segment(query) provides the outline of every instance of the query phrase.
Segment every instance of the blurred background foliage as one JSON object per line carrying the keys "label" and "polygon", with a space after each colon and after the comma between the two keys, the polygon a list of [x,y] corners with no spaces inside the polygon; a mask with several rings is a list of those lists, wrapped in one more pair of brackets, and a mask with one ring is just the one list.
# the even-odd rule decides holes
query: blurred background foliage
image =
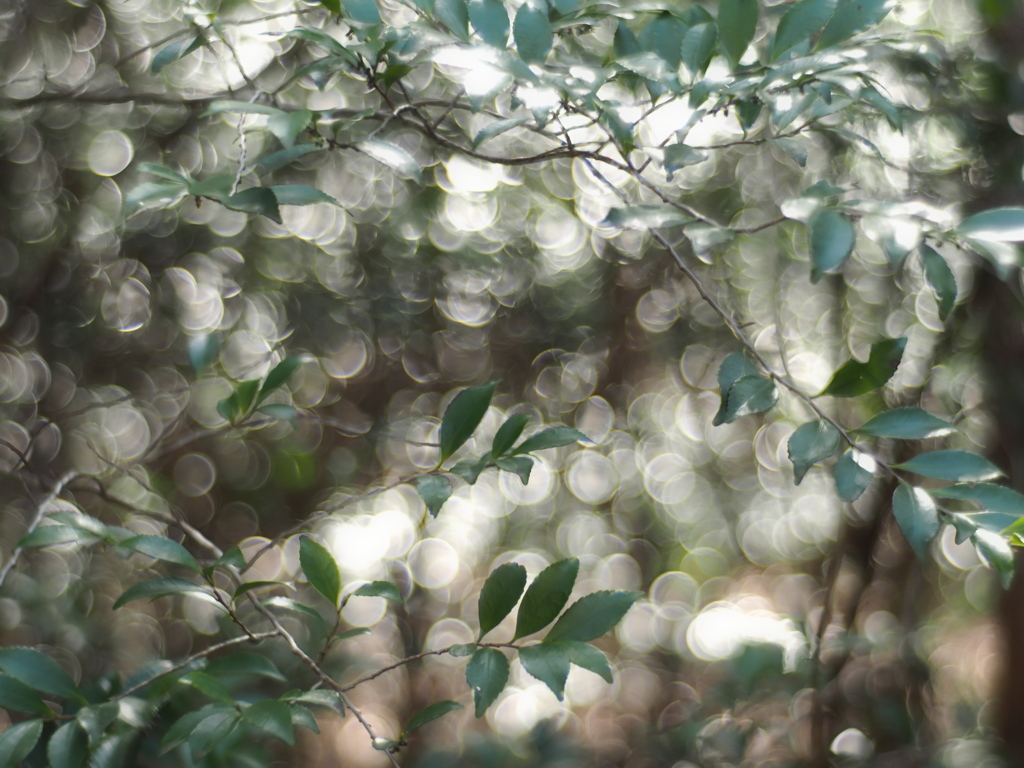
{"label": "blurred background foliage", "polygon": [[[482,723],[465,710],[420,731],[400,757],[407,766],[554,766],[1013,765],[1024,685],[1019,599],[1000,602],[998,580],[948,529],[935,546],[936,563],[921,569],[887,512],[893,486],[881,478],[852,506],[835,498],[830,468],[816,467],[795,487],[785,441],[808,414],[796,399],[765,415],[715,427],[718,364],[738,344],[648,231],[602,225],[619,189],[636,202],[647,200],[627,175],[608,170],[605,184],[579,158],[499,166],[452,151],[398,121],[359,122],[382,103],[358,75],[296,72],[314,60],[309,44],[284,34],[300,24],[352,39],[321,5],[275,0],[188,3],[154,0],[12,0],[0,12],[0,534],[5,559],[25,531],[39,498],[69,469],[80,473],[55,504],[134,531],[179,536],[178,515],[223,549],[237,544],[249,555],[272,542],[248,578],[290,580],[300,575],[293,527],[307,517],[340,562],[344,584],[390,578],[407,597],[400,610],[375,597],[345,606],[346,626],[371,628],[329,654],[326,668],[343,683],[420,651],[472,641],[481,580],[498,564],[515,560],[534,575],[553,560],[576,555],[582,563],[578,590],[643,590],[645,596],[601,645],[613,656],[614,684],[574,669],[562,703],[520,668]],[[804,164],[779,145],[749,143],[734,114],[703,122],[689,135],[694,144],[732,144],[656,183],[720,222],[751,229],[780,217],[783,203],[823,178],[870,199],[898,200],[956,213],[1022,201],[1021,10],[1010,3],[904,0],[883,23],[897,53],[869,63],[904,118],[902,133],[875,112],[843,122],[869,143],[829,130],[803,132]],[[1014,262],[984,265],[949,249],[961,306],[945,325],[916,263],[895,272],[878,241],[862,235],[842,273],[810,286],[805,228],[787,222],[716,244],[675,232],[673,241],[763,352],[813,394],[838,365],[882,336],[910,338],[901,368],[884,392],[835,406],[842,423],[859,424],[881,407],[921,403],[961,428],[956,446],[988,454],[1011,472],[1020,466],[1021,288]],[[70,543],[26,553],[0,592],[0,645],[43,647],[99,700],[156,659],[180,659],[209,645],[225,627],[215,610],[191,597],[112,610],[113,601],[151,565],[106,548]],[[131,191],[154,180],[138,166],[158,162],[198,179],[246,168],[280,147],[260,115],[202,114],[212,99],[250,99],[254,85],[291,109],[333,110],[343,129],[386,137],[422,166],[422,187],[353,148],[337,147],[275,171],[274,182],[313,185],[339,203],[281,207],[279,222],[190,197],[174,208],[131,207]],[[482,453],[509,412],[578,428],[594,441],[542,454],[528,485],[491,469],[473,486],[461,484],[435,519],[407,484],[350,503],[367,490],[433,468],[438,418],[458,387],[501,381],[471,452]],[[442,656],[399,668],[351,693],[383,733],[396,733],[411,713],[442,697],[467,702],[463,660]],[[353,718],[326,717],[292,749],[240,741],[206,759],[209,765],[384,765]],[[288,354],[307,360],[270,402],[294,406],[294,418],[227,427],[216,405],[238,381],[261,376]],[[476,87],[458,61],[439,61],[408,73],[412,90],[443,105]],[[490,139],[485,151],[512,158],[549,147],[535,133],[520,127]],[[567,36],[582,52],[607,50],[617,28],[610,16]],[[652,147],[686,121],[685,109],[652,113],[638,142]],[[155,737],[144,731],[118,755],[125,765],[158,765]],[[207,44],[178,60],[156,61],[162,50],[188,28],[207,35]],[[493,120],[484,111],[434,111],[470,137]],[[658,7],[632,4],[621,12],[637,34]],[[189,347],[210,350],[211,366],[196,375]],[[518,108],[507,92],[488,103],[504,115]],[[275,662],[298,679],[303,674],[282,648]],[[384,16],[409,14],[406,5],[381,0]],[[180,715],[199,699],[171,703]]]}

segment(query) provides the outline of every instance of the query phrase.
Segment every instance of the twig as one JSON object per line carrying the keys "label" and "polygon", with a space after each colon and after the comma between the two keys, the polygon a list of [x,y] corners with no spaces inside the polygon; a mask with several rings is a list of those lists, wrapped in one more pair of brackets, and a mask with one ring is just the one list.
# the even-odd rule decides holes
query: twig
{"label": "twig", "polygon": [[[37,506],[33,518],[26,531],[26,536],[34,532],[43,520],[49,507],[63,491],[68,484],[81,474],[76,470],[70,470],[59,477],[50,490]],[[17,563],[24,548],[17,545],[12,552],[9,559],[0,570],[0,587],[2,587],[9,573]]]}
{"label": "twig", "polygon": [[[408,664],[430,656],[443,655],[450,652],[457,645],[452,645],[442,649],[422,652],[402,659],[394,663],[368,674],[341,688],[342,691],[349,691],[388,672],[392,671]],[[520,648],[513,643],[475,643],[479,647],[502,648]]]}

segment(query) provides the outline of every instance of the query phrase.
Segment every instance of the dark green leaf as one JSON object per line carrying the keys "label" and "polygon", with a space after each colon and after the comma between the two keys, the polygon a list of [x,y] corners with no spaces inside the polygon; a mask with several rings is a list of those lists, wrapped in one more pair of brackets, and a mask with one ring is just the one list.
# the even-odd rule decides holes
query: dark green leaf
{"label": "dark green leaf", "polygon": [[496,433],[492,441],[491,456],[495,458],[501,457],[510,449],[521,434],[526,424],[531,418],[530,414],[518,414],[512,416],[505,421]]}
{"label": "dark green leaf", "polygon": [[344,15],[347,21],[360,25],[372,26],[381,23],[381,17],[375,0],[341,0],[344,10]]}
{"label": "dark green leaf", "polygon": [[287,703],[279,700],[262,700],[255,703],[245,709],[242,714],[243,721],[279,739],[290,746],[294,746],[294,729],[291,717],[291,709]]}
{"label": "dark green leaf", "polygon": [[38,719],[33,719],[11,726],[0,735],[0,768],[14,768],[30,754],[41,736],[44,722]]}
{"label": "dark green leaf", "polygon": [[473,692],[475,704],[475,717],[482,717],[487,708],[493,703],[504,688],[508,680],[510,668],[509,662],[503,653],[493,648],[479,648],[473,655],[466,669],[466,676],[467,682]]}
{"label": "dark green leaf", "polygon": [[310,710],[303,706],[299,705],[291,705],[289,708],[293,726],[303,727],[319,735],[320,730],[314,715]]}
{"label": "dark green leaf", "polygon": [[194,557],[181,544],[166,537],[153,535],[139,535],[120,542],[118,547],[146,555],[157,560],[178,564],[199,572],[200,568]]}
{"label": "dark green leaf", "polygon": [[800,0],[790,6],[780,19],[772,45],[770,58],[773,62],[798,45],[808,40],[812,34],[822,27],[833,14],[837,6],[837,0]]}
{"label": "dark green leaf", "polygon": [[181,684],[193,687],[211,699],[229,704],[234,704],[234,698],[228,688],[220,680],[206,672],[194,671],[183,676],[178,680]]}
{"label": "dark green leaf", "polygon": [[[389,167],[403,178],[410,179],[423,186],[422,172],[418,163],[402,148],[392,143],[377,139],[369,139],[355,143],[355,148],[361,151],[375,160]],[[455,0],[445,0],[451,2]]]}
{"label": "dark green leaf", "polygon": [[15,678],[37,690],[71,700],[82,700],[72,679],[60,665],[48,655],[35,649],[20,647],[0,648],[0,669]]}
{"label": "dark green leaf", "polygon": [[834,476],[838,494],[843,501],[852,502],[861,496],[870,484],[874,476],[875,460],[871,457],[852,448],[842,455],[835,465]]}
{"label": "dark green leaf", "polygon": [[532,582],[523,599],[518,612],[514,640],[518,639],[543,629],[555,619],[566,603],[572,591],[579,569],[579,559],[569,558],[554,563],[545,568]]}
{"label": "dark green leaf", "polygon": [[778,391],[771,380],[760,376],[744,376],[737,380],[732,386],[728,392],[723,419],[724,423],[730,423],[745,415],[765,412],[771,409],[778,402]]}
{"label": "dark green leaf", "polygon": [[901,483],[894,493],[892,502],[894,517],[904,536],[922,564],[926,562],[930,543],[938,533],[940,526],[937,510],[933,500],[925,491]]}
{"label": "dark green leaf", "polygon": [[339,204],[337,200],[323,192],[312,187],[303,185],[279,185],[270,187],[276,198],[279,205],[296,205],[301,206],[322,203]]}
{"label": "dark green leaf", "polygon": [[994,209],[975,214],[962,221],[956,229],[957,233],[963,237],[986,241],[1005,242],[1024,242],[1024,208],[1007,207]]}
{"label": "dark green leaf", "polygon": [[638,205],[611,209],[601,224],[605,226],[633,229],[656,229],[682,226],[692,222],[693,218],[670,206],[664,205]]}
{"label": "dark green leaf", "polygon": [[510,26],[508,13],[502,0],[469,0],[468,7],[469,19],[474,29],[484,41],[493,46],[503,49],[507,46]]}
{"label": "dark green leaf", "polygon": [[613,681],[611,670],[606,657],[600,650],[589,644],[578,641],[567,641],[556,644],[566,647],[569,655],[570,662],[575,665],[599,675],[609,683]]}
{"label": "dark green leaf", "polygon": [[721,398],[721,403],[712,424],[717,426],[725,422],[728,393],[736,382],[741,378],[748,376],[759,376],[759,370],[743,352],[735,352],[727,356],[720,365],[717,376],[720,388]]}
{"label": "dark green leaf", "polygon": [[88,743],[86,734],[76,719],[60,726],[51,737],[47,745],[47,755],[51,768],[82,768],[85,764],[88,757]]}
{"label": "dark green leaf", "polygon": [[444,462],[470,438],[486,413],[498,382],[492,382],[485,385],[464,389],[451,401],[444,414],[440,430],[439,440],[441,457],[440,462]]}
{"label": "dark green leaf", "polygon": [[40,715],[48,717],[54,714],[34,690],[19,680],[7,674],[0,674],[0,707],[16,711]]}
{"label": "dark green leaf", "polygon": [[563,641],[589,641],[597,638],[609,631],[617,624],[636,600],[642,596],[642,592],[608,591],[600,591],[585,596],[574,603],[560,618],[544,638],[545,644]]}
{"label": "dark green leaf", "polygon": [[235,423],[238,419],[247,414],[259,389],[260,382],[257,378],[241,382],[234,390],[231,395],[217,403],[217,410],[219,414],[231,423]]}
{"label": "dark green leaf", "polygon": [[272,189],[265,187],[252,187],[221,199],[222,204],[231,209],[265,216],[278,224],[282,223],[276,195]]}
{"label": "dark green leaf", "polygon": [[342,15],[340,0],[318,0],[321,5],[337,17]]}
{"label": "dark green leaf", "polygon": [[168,729],[161,742],[161,752],[165,753],[188,740],[199,724],[213,714],[233,714],[237,718],[238,714],[234,707],[223,704],[213,703],[198,710],[187,713],[172,724]]}
{"label": "dark green leaf", "polygon": [[237,727],[240,721],[240,714],[233,709],[215,711],[197,723],[188,737],[189,746],[192,754],[193,760],[200,761],[208,754],[218,749],[228,738]]}
{"label": "dark green leaf", "polygon": [[323,151],[323,148],[315,144],[299,144],[265,155],[256,164],[261,167],[266,171],[271,172],[277,170],[290,164],[300,157],[316,152]]}
{"label": "dark green leaf", "polygon": [[191,39],[187,38],[170,43],[158,52],[153,58],[150,68],[151,74],[157,74],[168,65],[182,58],[208,42],[201,34]]}
{"label": "dark green leaf", "polygon": [[519,659],[528,673],[545,684],[555,695],[560,702],[564,699],[564,688],[568,675],[570,662],[568,653],[566,648],[560,644],[546,644],[546,643],[519,648]]}
{"label": "dark green leaf", "polygon": [[308,536],[303,536],[300,540],[300,565],[310,584],[333,605],[337,606],[341,585],[340,575],[337,563],[329,551],[323,546]]}
{"label": "dark green leaf", "polygon": [[319,689],[300,692],[296,695],[290,695],[283,697],[294,703],[300,703],[304,705],[320,707],[330,709],[344,716],[344,703],[340,695],[334,691]]}
{"label": "dark green leaf", "polygon": [[825,273],[838,267],[845,261],[852,251],[855,239],[855,233],[852,225],[847,218],[834,209],[826,209],[814,214],[809,223],[810,230],[809,241],[812,265],[811,278],[812,283],[818,282]]}
{"label": "dark green leaf", "polygon": [[719,37],[722,50],[734,70],[739,63],[749,46],[755,33],[759,14],[759,5],[757,0],[722,0],[719,9],[718,19]]}
{"label": "dark green leaf", "polygon": [[451,497],[452,493],[451,481],[443,475],[426,475],[418,478],[416,482],[417,492],[426,505],[431,515],[436,518],[444,503]]}
{"label": "dark green leaf", "polygon": [[522,565],[515,563],[505,563],[490,573],[481,590],[478,605],[478,617],[480,628],[478,639],[482,639],[487,633],[493,629],[512,611],[523,592],[527,577],[526,570]]}
{"label": "dark green leaf", "polygon": [[954,276],[946,261],[937,251],[925,244],[921,244],[919,248],[922,258],[926,279],[935,297],[940,319],[945,321],[954,307],[957,295],[957,288]]}
{"label": "dark green leaf", "polygon": [[513,26],[513,35],[517,49],[523,61],[529,63],[543,63],[549,50],[551,49],[553,40],[553,32],[548,16],[546,3],[542,3],[537,0],[526,0],[518,9]]}
{"label": "dark green leaf", "polygon": [[477,459],[468,459],[457,462],[451,469],[451,473],[461,478],[470,485],[474,485],[479,476],[490,463],[491,459],[491,455],[489,451]]}
{"label": "dark green leaf", "polygon": [[817,51],[844,41],[862,29],[878,24],[896,4],[891,0],[841,0],[835,12],[826,25],[816,45]]}
{"label": "dark green leaf", "polygon": [[1005,538],[1001,535],[980,527],[971,535],[971,540],[984,562],[998,573],[1004,589],[1008,589],[1013,579],[1015,567],[1015,558],[1013,550]]}
{"label": "dark green leaf", "polygon": [[686,25],[674,15],[668,12],[661,12],[645,26],[638,38],[641,49],[655,54],[668,64],[672,70],[677,70],[681,62],[681,50],[685,36],[688,30]]}
{"label": "dark green leaf", "polygon": [[92,537],[76,528],[64,525],[46,525],[37,528],[26,535],[18,541],[16,546],[22,548],[39,548],[81,541],[89,541]]}
{"label": "dark green leaf", "polygon": [[469,20],[467,4],[466,0],[433,0],[434,10],[434,15],[441,21],[460,39],[464,41],[469,38],[468,24]]}
{"label": "dark green leaf", "polygon": [[259,580],[242,583],[234,590],[232,597],[232,601],[236,601],[240,597],[251,591],[267,587],[271,587],[284,586],[290,588],[294,588],[286,582],[271,580]]}
{"label": "dark green leaf", "polygon": [[246,561],[244,555],[238,546],[232,546],[223,553],[213,564],[214,567],[223,566],[227,566],[244,569],[246,565]]}
{"label": "dark green leaf", "polygon": [[834,427],[823,419],[818,419],[801,425],[793,434],[788,442],[788,455],[794,466],[795,484],[799,485],[805,475],[813,465],[832,455],[839,446],[840,440],[840,434]]}
{"label": "dark green leaf", "polygon": [[195,374],[199,376],[216,360],[219,349],[219,337],[215,334],[202,334],[190,338],[187,347],[189,360]]}
{"label": "dark green leaf", "polygon": [[907,340],[905,336],[892,339],[884,339],[872,345],[868,361],[863,363],[853,359],[849,360],[839,368],[821,394],[839,397],[853,397],[865,394],[881,387],[893,376],[900,363]]}
{"label": "dark green leaf", "polygon": [[196,593],[212,596],[212,591],[208,588],[199,585],[185,579],[170,577],[159,577],[137,583],[124,592],[113,604],[113,608],[116,609],[127,603],[138,599],[159,597],[173,595]]}
{"label": "dark green leaf", "polygon": [[352,593],[355,596],[381,597],[396,603],[402,604],[404,601],[401,594],[396,585],[386,581],[382,581],[378,580],[362,585]]}
{"label": "dark green leaf", "polygon": [[1024,516],[1024,495],[1010,488],[988,483],[980,483],[968,485],[954,485],[934,490],[932,494],[940,498],[949,498],[966,500],[976,503],[985,510],[1019,517]]}
{"label": "dark green leaf", "polygon": [[953,425],[916,407],[903,407],[885,411],[874,417],[855,431],[859,433],[879,437],[899,439],[924,439],[942,436],[957,431]]}
{"label": "dark green leaf", "polygon": [[716,25],[712,22],[699,24],[691,28],[687,31],[682,43],[682,59],[693,78],[703,75],[707,68],[714,54],[718,41],[718,30]]}
{"label": "dark green leaf", "polygon": [[493,122],[486,126],[477,133],[473,140],[473,149],[477,148],[486,141],[519,126],[523,125],[529,121],[529,117],[518,117],[499,120]]}
{"label": "dark green leaf", "polygon": [[462,705],[454,701],[441,701],[430,705],[421,710],[410,719],[404,730],[405,733],[409,733],[454,711],[463,709]]}
{"label": "dark green leaf", "polygon": [[958,482],[980,482],[1002,476],[1002,471],[982,456],[970,452],[958,450],[943,450],[921,454],[907,461],[893,466],[927,477]]}
{"label": "dark green leaf", "polygon": [[264,677],[275,680],[282,681],[286,679],[274,664],[265,656],[254,653],[235,653],[230,655],[220,657],[209,661],[204,670],[208,674],[221,677]]}
{"label": "dark green leaf", "polygon": [[514,457],[500,458],[495,461],[495,466],[501,470],[511,472],[517,475],[520,479],[523,485],[528,485],[534,463],[534,459],[530,457],[520,456],[512,456]]}
{"label": "dark green leaf", "polygon": [[287,382],[288,380],[300,366],[303,362],[304,358],[300,356],[292,356],[286,358],[276,365],[268,374],[259,391],[257,402],[262,402],[267,396]]}

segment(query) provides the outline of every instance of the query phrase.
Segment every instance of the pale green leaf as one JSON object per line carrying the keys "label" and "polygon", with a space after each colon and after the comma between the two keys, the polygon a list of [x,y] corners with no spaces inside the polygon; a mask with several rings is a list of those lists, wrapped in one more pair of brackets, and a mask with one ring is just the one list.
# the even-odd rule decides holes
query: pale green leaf
{"label": "pale green leaf", "polygon": [[954,307],[957,296],[957,288],[954,276],[946,261],[937,251],[925,244],[921,244],[919,248],[925,273],[926,280],[935,297],[940,319],[945,321]]}
{"label": "pale green leaf", "polygon": [[502,0],[469,0],[468,7],[469,20],[477,34],[487,43],[498,48],[504,49],[508,42],[510,27],[508,12]]}
{"label": "pale green leaf", "polygon": [[719,37],[722,50],[733,69],[737,68],[741,59],[748,48],[755,34],[759,13],[759,0],[722,0],[719,8],[718,19]]}
{"label": "pale green leaf", "polygon": [[855,239],[854,227],[844,215],[833,209],[823,209],[810,218],[809,245],[812,265],[811,278],[812,283],[818,282],[826,272],[836,269],[846,260],[852,251]]}
{"label": "pale green leaf", "polygon": [[839,446],[840,440],[840,434],[833,426],[823,419],[819,419],[805,423],[797,429],[790,438],[788,445],[788,455],[794,466],[795,484],[799,485],[805,475],[813,465],[832,455]]}
{"label": "pale green leaf", "polygon": [[843,501],[852,502],[861,496],[870,484],[874,476],[876,462],[872,457],[855,449],[851,449],[843,454],[837,462],[834,469],[834,476],[838,495]]}
{"label": "pale green leaf", "polygon": [[882,412],[854,431],[858,433],[877,437],[900,439],[926,439],[947,435],[956,431],[956,427],[944,420],[916,407],[901,407]]}
{"label": "pale green leaf", "polygon": [[921,454],[907,461],[893,466],[927,477],[957,482],[979,482],[989,480],[1004,475],[1001,470],[983,457],[977,454],[960,450],[942,450]]}
{"label": "pale green leaf", "polygon": [[937,509],[931,497],[923,490],[900,484],[893,496],[892,506],[895,519],[904,536],[922,564],[927,560],[929,545],[938,533],[940,526]]}
{"label": "pale green leaf", "polygon": [[552,46],[553,38],[553,32],[548,16],[547,5],[537,0],[526,0],[518,9],[513,26],[513,35],[517,49],[523,61],[529,63],[543,63]]}
{"label": "pale green leaf", "polygon": [[423,186],[422,172],[419,165],[412,156],[402,148],[390,142],[377,139],[368,139],[356,143],[355,148],[398,173],[403,178],[410,179]]}

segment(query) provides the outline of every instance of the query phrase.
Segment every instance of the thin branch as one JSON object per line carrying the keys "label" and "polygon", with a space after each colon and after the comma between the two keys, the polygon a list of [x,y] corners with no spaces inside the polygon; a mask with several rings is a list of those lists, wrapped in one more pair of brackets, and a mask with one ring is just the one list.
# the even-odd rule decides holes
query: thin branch
{"label": "thin branch", "polygon": [[[77,470],[70,470],[57,479],[50,490],[37,506],[33,518],[28,527],[25,534],[27,536],[36,530],[43,520],[49,507],[63,491],[67,485],[80,475]],[[2,587],[9,573],[17,563],[24,548],[16,545],[8,560],[0,570],[0,587]]]}
{"label": "thin branch", "polygon": [[[384,674],[416,661],[431,656],[443,655],[450,652],[457,645],[452,645],[442,649],[427,651],[407,657],[364,676],[342,687],[341,690],[346,692],[355,688]],[[513,643],[477,643],[477,647],[504,648],[520,648]]]}

